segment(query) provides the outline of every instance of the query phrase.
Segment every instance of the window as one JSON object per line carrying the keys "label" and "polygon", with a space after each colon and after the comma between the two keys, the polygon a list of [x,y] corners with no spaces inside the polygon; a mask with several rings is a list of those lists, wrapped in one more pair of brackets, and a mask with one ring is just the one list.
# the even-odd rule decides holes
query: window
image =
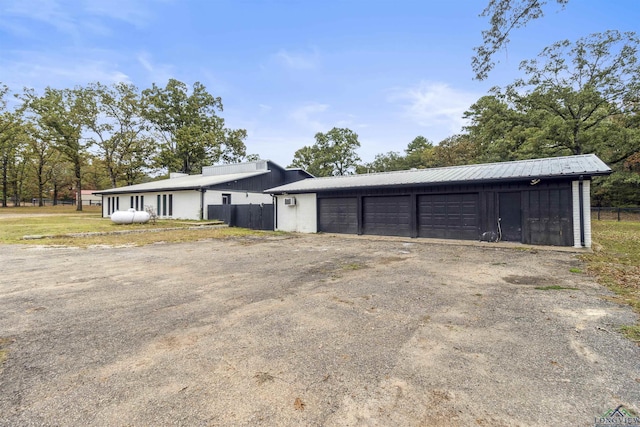
{"label": "window", "polygon": [[[160,195],[159,193],[157,196],[157,215],[165,217],[173,215],[173,195],[171,194],[167,195],[167,194]],[[144,200],[142,195],[141,198],[141,202],[143,205]]]}
{"label": "window", "polygon": [[224,205],[231,204],[231,194],[225,193],[223,193],[222,196],[222,204]]}
{"label": "window", "polygon": [[130,196],[130,208],[134,208],[134,196]]}

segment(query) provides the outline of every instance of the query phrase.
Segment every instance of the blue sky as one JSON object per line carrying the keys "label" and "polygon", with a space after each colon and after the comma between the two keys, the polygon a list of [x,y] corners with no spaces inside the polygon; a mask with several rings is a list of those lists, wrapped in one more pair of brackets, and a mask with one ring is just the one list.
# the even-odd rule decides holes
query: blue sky
{"label": "blue sky", "polygon": [[197,80],[205,85],[210,93],[222,97],[227,127],[248,129],[247,150],[287,167],[297,149],[313,143],[315,132],[325,132],[334,127],[347,127],[359,134],[361,160],[370,162],[378,152],[402,151],[413,138],[421,134],[436,143],[461,130],[463,112],[493,86],[504,86],[519,76],[519,61],[533,57],[544,47],[558,40],[577,38],[608,29],[636,32],[640,15],[640,0],[571,0],[564,10],[553,4],[547,8],[547,16],[512,34],[510,46],[496,57],[500,62],[487,81],[473,81],[470,60],[488,20],[478,16],[487,0],[331,0],[315,1],[289,0],[267,1],[245,0],[0,0],[0,81],[16,92],[26,86],[40,90],[47,86],[62,88],[98,81],[107,84],[120,81],[130,82],[143,89],[154,83],[164,86],[170,77],[191,84]]}

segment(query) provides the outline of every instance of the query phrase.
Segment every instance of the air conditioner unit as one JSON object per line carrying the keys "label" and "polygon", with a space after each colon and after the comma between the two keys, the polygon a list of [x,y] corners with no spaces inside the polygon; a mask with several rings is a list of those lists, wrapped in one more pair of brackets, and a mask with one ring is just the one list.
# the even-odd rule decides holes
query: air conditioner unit
{"label": "air conditioner unit", "polygon": [[294,206],[296,205],[296,201],[295,197],[288,197],[284,198],[284,205],[287,206]]}

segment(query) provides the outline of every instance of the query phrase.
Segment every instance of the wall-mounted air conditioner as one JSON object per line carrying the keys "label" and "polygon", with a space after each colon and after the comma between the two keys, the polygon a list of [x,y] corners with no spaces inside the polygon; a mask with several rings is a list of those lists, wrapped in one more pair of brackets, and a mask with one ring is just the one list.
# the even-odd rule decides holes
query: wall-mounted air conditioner
{"label": "wall-mounted air conditioner", "polygon": [[296,205],[296,201],[295,197],[288,197],[284,198],[284,205],[287,206],[294,206]]}

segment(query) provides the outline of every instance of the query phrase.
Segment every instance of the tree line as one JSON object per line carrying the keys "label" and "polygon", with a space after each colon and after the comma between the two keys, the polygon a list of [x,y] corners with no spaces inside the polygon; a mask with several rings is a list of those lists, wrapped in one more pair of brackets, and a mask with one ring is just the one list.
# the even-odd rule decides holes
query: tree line
{"label": "tree line", "polygon": [[336,129],[316,135],[316,144],[297,150],[291,166],[303,167],[316,176],[322,176],[448,166],[594,153],[609,165],[614,172],[610,177],[594,179],[593,203],[600,206],[619,206],[640,205],[640,65],[638,61],[639,40],[635,33],[624,33],[612,30],[581,38],[575,42],[561,41],[546,48],[534,59],[523,61],[520,66],[523,76],[505,87],[495,87],[472,105],[464,115],[468,122],[462,133],[451,136],[436,144],[421,136],[416,137],[403,152],[379,153],[372,162],[362,163],[356,152],[360,145],[356,134],[348,129]]}
{"label": "tree line", "polygon": [[[594,180],[594,204],[622,206],[640,205],[640,68],[638,60],[639,40],[635,33],[612,31],[590,35],[573,42],[565,40],[544,48],[536,58],[521,62],[520,69],[523,76],[505,87],[496,87],[475,102],[464,114],[469,123],[460,133],[435,143],[420,135],[410,141],[404,151],[378,154],[372,162],[362,162],[357,153],[360,143],[355,132],[343,127],[315,134],[315,143],[297,150],[290,166],[304,168],[317,177],[526,159],[577,154],[595,153],[615,170],[611,176]],[[46,88],[42,93],[28,88],[15,95],[12,104],[9,88],[0,83],[0,146],[2,207],[11,196],[16,203],[36,195],[40,205],[45,197],[58,198],[61,192],[74,191],[81,210],[81,188],[100,189],[150,181],[149,171],[160,170],[198,173],[203,165],[257,159],[258,155],[246,155],[246,130],[227,128],[220,114],[223,110],[221,99],[210,94],[201,83],[190,86],[171,78],[164,88],[156,85],[141,91],[131,84],[121,83],[107,86],[97,83],[71,89]]]}
{"label": "tree line", "polygon": [[222,101],[208,92],[204,85],[198,82],[189,87],[184,83],[171,78],[164,88],[153,84],[151,88],[140,90],[132,84],[120,83],[109,86],[98,83],[66,89],[45,88],[41,93],[29,88],[15,94],[13,103],[7,85],[0,84],[0,145],[2,206],[6,207],[10,198],[18,205],[26,197],[36,197],[41,207],[45,198],[56,200],[74,191],[78,210],[82,210],[81,188],[99,189],[139,183],[150,179],[149,172],[160,169],[189,173],[198,172],[202,166],[219,162],[236,162],[255,157],[247,154],[245,145],[246,131],[242,129],[228,129],[220,115],[223,109]]}

